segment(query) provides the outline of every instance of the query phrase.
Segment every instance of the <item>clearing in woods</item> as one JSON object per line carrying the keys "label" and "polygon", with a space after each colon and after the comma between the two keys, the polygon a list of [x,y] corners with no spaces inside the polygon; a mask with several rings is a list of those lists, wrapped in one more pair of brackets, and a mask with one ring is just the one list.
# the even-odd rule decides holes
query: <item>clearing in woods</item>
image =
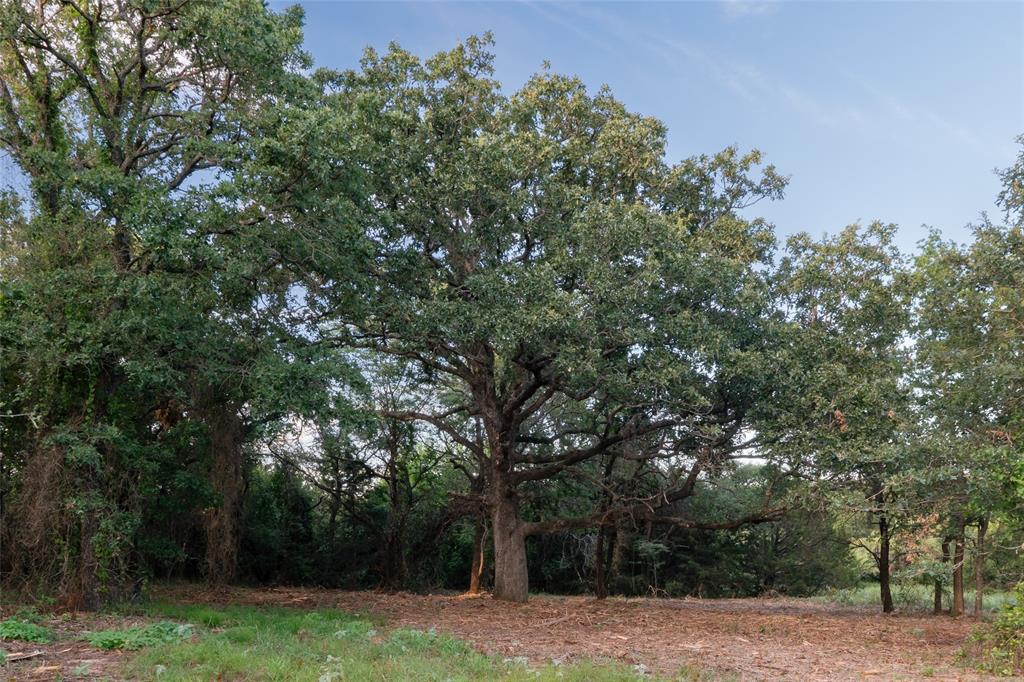
{"label": "clearing in woods", "polygon": [[504,657],[526,657],[533,663],[582,659],[610,659],[633,665],[641,664],[653,672],[674,676],[682,667],[707,670],[743,680],[985,679],[955,664],[955,653],[975,625],[971,620],[916,614],[881,615],[873,608],[821,604],[801,599],[647,599],[533,596],[527,604],[514,604],[483,597],[375,593],[293,588],[257,589],[234,588],[213,593],[196,587],[165,588],[158,597],[190,603],[272,605],[313,609],[329,608],[381,618],[390,627],[437,629],[469,642],[480,651]]}
{"label": "clearing in woods", "polygon": [[[197,585],[165,585],[155,588],[153,606],[142,605],[136,614],[66,614],[47,617],[56,638],[42,644],[4,642],[8,655],[29,656],[0,667],[0,679],[209,679],[225,671],[225,679],[318,679],[316,675],[294,675],[293,667],[321,658],[338,663],[350,679],[384,675],[384,679],[436,679],[438,675],[489,680],[503,661],[521,661],[545,671],[542,679],[562,679],[550,666],[567,664],[565,679],[632,679],[634,670],[673,680],[978,680],[986,678],[955,663],[956,652],[975,624],[972,620],[916,614],[882,615],[870,607],[841,606],[789,598],[709,600],[535,596],[522,605],[480,597],[378,593],[299,588],[230,588],[213,591]],[[104,651],[81,640],[84,632],[150,624],[157,618],[203,618],[203,613],[222,613],[218,618],[254,619],[233,629],[196,621],[206,634],[194,637],[195,647],[153,649],[148,658],[129,651]],[[443,645],[457,655],[446,658],[403,659],[407,646],[388,649],[387,642],[411,630],[436,632],[441,636],[450,635],[497,660],[497,667],[457,654],[459,645]],[[359,661],[363,649],[347,649],[350,659],[323,657],[315,637],[337,635],[334,620],[320,624],[321,633],[303,619],[315,615],[319,618],[356,618],[373,636],[365,654],[374,660]],[[390,662],[383,664],[368,651],[376,646]],[[245,632],[254,627],[269,627],[260,635]],[[511,678],[533,678],[525,668]],[[163,674],[159,661],[172,666]]]}

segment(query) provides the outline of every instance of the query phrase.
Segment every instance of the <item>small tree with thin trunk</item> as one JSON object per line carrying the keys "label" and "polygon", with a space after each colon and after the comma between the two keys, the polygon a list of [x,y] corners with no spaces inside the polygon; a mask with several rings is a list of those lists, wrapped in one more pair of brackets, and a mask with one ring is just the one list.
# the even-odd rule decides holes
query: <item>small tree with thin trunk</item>
{"label": "small tree with thin trunk", "polygon": [[792,429],[776,447],[803,450],[826,504],[835,504],[848,511],[869,514],[878,532],[877,549],[861,544],[872,556],[878,569],[882,610],[889,613],[895,609],[891,589],[892,539],[901,515],[900,493],[894,482],[905,471],[910,404],[907,340],[909,332],[909,285],[907,265],[894,243],[896,226],[874,223],[866,227],[852,225],[833,237],[816,242],[804,233],[790,239],[780,278],[791,315],[804,325],[805,359],[816,369],[804,395],[806,413],[818,416],[820,428],[808,431]]}
{"label": "small tree with thin trunk", "polygon": [[1024,345],[1024,151],[1020,151],[1015,164],[999,174],[1004,186],[997,200],[1005,212],[1005,225],[996,225],[986,217],[974,229],[973,240],[968,246],[949,241],[934,232],[922,245],[915,268],[917,333],[915,347],[917,382],[920,389],[924,448],[930,456],[919,468],[923,494],[947,521],[948,536],[943,543],[944,554],[951,555],[953,579],[952,615],[964,614],[964,568],[968,558],[967,528],[978,528],[974,548],[975,588],[975,614],[980,617],[983,604],[985,543],[989,519],[995,514],[1017,514],[1021,496],[1014,472],[1019,472],[1021,433],[1024,428],[1024,374],[1021,369]]}

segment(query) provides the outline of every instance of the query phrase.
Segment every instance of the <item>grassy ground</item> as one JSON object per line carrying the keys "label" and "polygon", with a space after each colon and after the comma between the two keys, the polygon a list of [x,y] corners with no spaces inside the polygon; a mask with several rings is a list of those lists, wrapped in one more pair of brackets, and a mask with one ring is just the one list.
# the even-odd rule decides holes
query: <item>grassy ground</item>
{"label": "grassy ground", "polygon": [[[880,603],[879,588],[878,584],[867,583],[854,588],[827,591],[810,599],[820,603],[833,603],[846,606],[876,606]],[[893,585],[893,596],[896,607],[903,610],[916,611],[931,611],[933,607],[933,587],[917,584]],[[984,611],[989,613],[999,611],[1005,606],[1015,603],[1012,591],[986,590],[984,594]],[[969,613],[973,610],[974,590],[965,590],[965,603]],[[948,590],[944,595],[943,605],[947,610],[950,605],[950,596]]]}
{"label": "grassy ground", "polygon": [[171,619],[194,626],[195,635],[181,641],[159,644],[143,649],[130,662],[126,672],[132,679],[187,680],[231,679],[330,682],[337,680],[438,680],[465,681],[502,679],[509,680],[610,681],[640,679],[639,671],[613,664],[579,663],[568,666],[528,667],[524,660],[502,659],[481,655],[457,639],[430,631],[399,629],[385,632],[381,624],[334,610],[312,611],[241,606],[219,608],[156,603],[143,609],[147,616]]}
{"label": "grassy ground", "polygon": [[[731,680],[743,677],[780,677],[782,671],[810,680],[858,679],[883,672],[898,680],[933,674],[960,675],[954,654],[974,626],[971,620],[930,617],[931,593],[923,586],[897,589],[895,596],[904,614],[894,619],[878,617],[876,584],[812,599],[692,600],[643,600],[535,597],[528,605],[508,605],[488,599],[464,599],[457,596],[329,592],[305,589],[236,589],[212,595],[181,588],[156,593],[153,603],[97,614],[42,614],[29,609],[0,609],[0,648],[10,655],[6,665],[0,653],[0,678],[179,680],[309,680],[313,682],[344,680],[590,680],[599,681],[653,679],[645,666],[674,680]],[[993,609],[1011,600],[1009,594],[986,595],[986,605]],[[880,663],[872,653],[884,644],[887,657]],[[833,604],[865,608],[833,608]]]}

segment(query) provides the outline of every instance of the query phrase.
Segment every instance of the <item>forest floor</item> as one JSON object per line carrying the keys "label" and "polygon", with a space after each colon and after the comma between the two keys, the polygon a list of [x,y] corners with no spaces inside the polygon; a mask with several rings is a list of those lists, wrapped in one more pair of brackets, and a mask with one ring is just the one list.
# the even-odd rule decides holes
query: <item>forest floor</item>
{"label": "forest floor", "polygon": [[[287,672],[306,662],[350,660],[344,679],[440,679],[438,666],[454,673],[450,679],[521,679],[529,670],[542,679],[634,679],[645,674],[685,680],[978,680],[989,679],[956,663],[956,653],[976,623],[971,620],[912,613],[884,616],[871,608],[820,603],[804,599],[647,599],[533,596],[527,604],[510,604],[482,596],[394,594],[295,588],[231,588],[213,591],[196,585],[161,585],[152,591],[152,605],[113,614],[66,614],[49,617],[45,623],[58,637],[48,644],[2,643],[8,654],[39,652],[36,656],[0,667],[0,679],[211,679],[254,679],[306,679],[305,675],[242,674],[255,663],[236,656],[249,642],[283,654],[272,662]],[[83,632],[153,623],[160,617],[195,624],[202,633],[189,642],[170,644],[136,653],[99,650],[81,639]],[[348,631],[372,635],[367,640],[339,636]],[[329,672],[308,679],[337,679]],[[509,666],[531,666],[511,673]]]}
{"label": "forest floor", "polygon": [[718,672],[723,679],[762,680],[847,680],[902,679],[976,680],[986,678],[955,663],[956,653],[977,622],[918,613],[883,616],[874,608],[816,603],[806,599],[688,599],[612,598],[602,601],[587,597],[533,596],[527,604],[510,604],[482,596],[396,594],[287,588],[263,589],[233,588],[216,594],[192,587],[169,588],[162,596],[179,601],[338,609],[379,619],[391,627],[431,629],[449,633],[485,653],[505,657],[526,657],[531,663],[568,662],[583,659],[616,661],[674,677],[680,669]]}

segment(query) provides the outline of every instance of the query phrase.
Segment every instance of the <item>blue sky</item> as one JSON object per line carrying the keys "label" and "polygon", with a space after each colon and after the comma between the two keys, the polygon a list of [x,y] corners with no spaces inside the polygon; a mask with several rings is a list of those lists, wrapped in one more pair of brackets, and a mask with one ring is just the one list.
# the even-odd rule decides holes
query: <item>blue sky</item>
{"label": "blue sky", "polygon": [[756,2],[752,1],[619,3],[494,2],[305,2],[307,47],[321,66],[354,68],[365,45],[384,49],[391,40],[422,56],[449,48],[467,35],[494,32],[497,76],[508,91],[518,87],[548,59],[554,71],[578,75],[593,89],[606,83],[630,109],[662,119],[669,128],[669,161],[735,144],[743,148],[758,147],[791,181],[785,201],[757,206],[757,212],[774,221],[780,235],[806,230],[817,236],[856,221],[882,220],[899,224],[901,246],[912,249],[928,224],[959,240],[967,238],[965,226],[985,210],[997,217],[994,200],[1000,185],[992,170],[1010,165],[1018,149],[1013,138],[1024,132],[1024,2]]}

